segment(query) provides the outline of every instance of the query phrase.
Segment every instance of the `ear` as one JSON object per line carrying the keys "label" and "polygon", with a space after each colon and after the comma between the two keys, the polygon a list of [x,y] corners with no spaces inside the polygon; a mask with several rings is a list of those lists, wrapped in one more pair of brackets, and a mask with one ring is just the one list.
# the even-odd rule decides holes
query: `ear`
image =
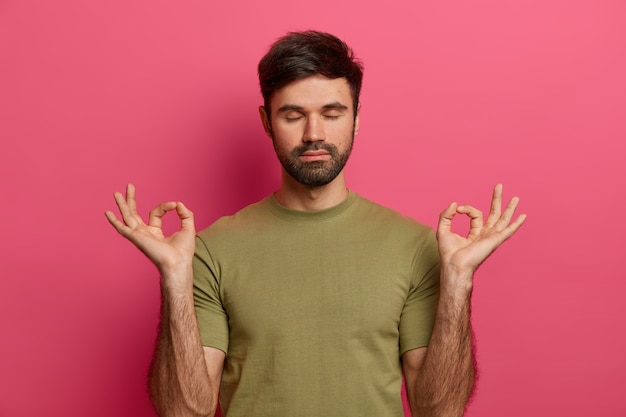
{"label": "ear", "polygon": [[361,104],[360,101],[357,107],[355,118],[354,133],[354,135],[358,134],[358,132],[360,124],[360,112]]}
{"label": "ear", "polygon": [[270,117],[267,113],[267,112],[264,106],[259,106],[258,111],[259,109],[259,113],[261,120],[262,124],[267,136],[271,138],[272,136],[272,131]]}

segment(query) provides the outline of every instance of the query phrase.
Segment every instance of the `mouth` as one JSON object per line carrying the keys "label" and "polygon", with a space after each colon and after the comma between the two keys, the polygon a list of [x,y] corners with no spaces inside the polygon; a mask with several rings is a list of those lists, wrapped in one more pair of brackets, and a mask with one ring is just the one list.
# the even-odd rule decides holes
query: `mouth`
{"label": "mouth", "polygon": [[323,161],[327,160],[331,158],[330,152],[323,150],[309,150],[300,154],[299,159],[303,161],[309,162],[316,161]]}
{"label": "mouth", "polygon": [[301,154],[301,156],[309,157],[320,156],[324,156],[329,155],[331,154],[327,151],[323,150],[317,150],[315,151],[306,151]]}

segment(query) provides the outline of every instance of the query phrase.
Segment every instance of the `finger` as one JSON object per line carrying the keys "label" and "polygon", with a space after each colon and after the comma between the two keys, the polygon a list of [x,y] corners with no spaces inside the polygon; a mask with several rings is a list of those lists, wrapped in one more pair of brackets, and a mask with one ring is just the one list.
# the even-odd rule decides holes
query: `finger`
{"label": "finger", "polygon": [[457,212],[457,203],[453,202],[443,211],[440,214],[438,226],[438,232],[446,232],[446,233],[451,231],[451,223],[453,219]]}
{"label": "finger", "polygon": [[119,192],[114,192],[114,199],[119,209],[123,221],[127,226],[135,227],[137,223],[135,221],[127,203],[127,201],[123,195]]}
{"label": "finger", "polygon": [[494,188],[492,196],[490,211],[486,223],[489,227],[497,222],[501,215],[502,196],[502,192],[503,188],[502,184],[497,184]]}
{"label": "finger", "polygon": [[527,217],[527,215],[525,214],[521,214],[510,224],[501,232],[503,236],[503,241],[507,239],[513,235],[522,225],[525,221]]}
{"label": "finger", "polygon": [[475,207],[468,205],[464,205],[457,208],[458,213],[467,215],[470,219],[470,230],[469,235],[471,236],[475,234],[479,233],[483,226],[483,213]]}
{"label": "finger", "polygon": [[178,202],[176,206],[176,210],[178,215],[181,220],[181,229],[186,230],[195,231],[194,218],[192,211],[187,208],[182,202]]}
{"label": "finger", "polygon": [[496,221],[495,225],[496,229],[503,229],[508,226],[512,219],[515,211],[519,203],[519,197],[515,196],[510,200],[500,218]]}
{"label": "finger", "polygon": [[126,200],[131,214],[137,214],[136,195],[136,190],[134,186],[135,185],[128,183],[126,189]]}
{"label": "finger", "polygon": [[163,202],[149,212],[149,225],[155,227],[162,228],[162,218],[167,212],[172,210],[176,208],[176,202]]}
{"label": "finger", "polygon": [[117,218],[114,213],[110,211],[105,211],[105,215],[110,224],[115,228],[117,232],[126,237],[128,233],[128,226],[126,226],[123,222],[118,219]]}

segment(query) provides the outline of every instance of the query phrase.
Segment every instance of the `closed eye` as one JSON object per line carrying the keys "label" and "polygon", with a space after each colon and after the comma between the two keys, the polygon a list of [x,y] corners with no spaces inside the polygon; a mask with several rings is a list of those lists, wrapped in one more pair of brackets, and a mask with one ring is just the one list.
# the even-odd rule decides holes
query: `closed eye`
{"label": "closed eye", "polygon": [[283,117],[289,122],[294,122],[299,120],[303,118],[304,116],[301,112],[292,110],[284,113]]}

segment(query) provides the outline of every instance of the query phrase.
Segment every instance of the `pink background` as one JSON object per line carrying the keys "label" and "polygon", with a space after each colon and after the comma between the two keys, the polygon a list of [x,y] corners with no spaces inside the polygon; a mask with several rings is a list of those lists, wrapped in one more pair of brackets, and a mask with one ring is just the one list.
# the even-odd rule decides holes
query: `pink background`
{"label": "pink background", "polygon": [[351,44],[366,65],[361,128],[348,169],[349,186],[361,194],[434,226],[439,212],[453,199],[487,209],[492,185],[503,181],[507,197],[518,193],[528,223],[477,273],[473,314],[481,376],[468,416],[625,416],[626,335],[624,238],[626,107],[626,4],[621,1],[335,1],[299,2],[276,0],[253,2],[112,0],[105,2],[0,0],[0,183],[2,219],[0,309],[0,416],[155,416],[146,394],[145,379],[155,339],[159,305],[158,276],[153,266],[107,224],[103,212],[114,207],[112,193],[130,182],[136,183],[142,213],[162,200],[180,199],[195,211],[199,228],[277,189],[278,165],[256,115],[259,98],[255,65],[273,39],[290,30],[314,28],[334,32]]}

